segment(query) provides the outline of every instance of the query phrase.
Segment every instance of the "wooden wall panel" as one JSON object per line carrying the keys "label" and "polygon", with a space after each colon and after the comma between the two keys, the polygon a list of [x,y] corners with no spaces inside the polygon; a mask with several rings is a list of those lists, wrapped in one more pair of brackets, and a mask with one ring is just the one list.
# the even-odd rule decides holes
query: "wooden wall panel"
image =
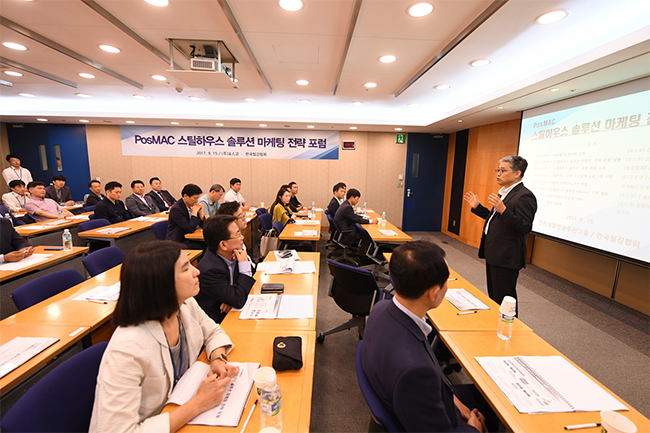
{"label": "wooden wall panel", "polygon": [[627,263],[622,263],[614,299],[617,301],[629,306],[650,316],[650,270]]}

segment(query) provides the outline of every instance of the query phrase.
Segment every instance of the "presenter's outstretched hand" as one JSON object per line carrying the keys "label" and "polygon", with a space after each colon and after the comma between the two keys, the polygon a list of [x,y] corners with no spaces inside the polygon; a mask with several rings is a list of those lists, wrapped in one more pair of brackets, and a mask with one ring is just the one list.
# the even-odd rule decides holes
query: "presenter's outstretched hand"
{"label": "presenter's outstretched hand", "polygon": [[488,198],[488,202],[492,205],[499,214],[501,214],[505,211],[506,207],[502,200],[501,199],[497,194],[491,193]]}
{"label": "presenter's outstretched hand", "polygon": [[469,203],[473,210],[474,209],[480,204],[480,201],[477,195],[470,191],[464,195],[464,200]]}

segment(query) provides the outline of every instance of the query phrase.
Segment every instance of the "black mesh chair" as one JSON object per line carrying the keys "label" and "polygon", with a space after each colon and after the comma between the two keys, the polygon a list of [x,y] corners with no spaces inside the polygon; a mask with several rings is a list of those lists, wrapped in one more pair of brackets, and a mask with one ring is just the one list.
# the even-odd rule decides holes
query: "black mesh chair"
{"label": "black mesh chair", "polygon": [[339,261],[344,261],[356,266],[360,264],[349,255],[350,249],[349,245],[345,244],[341,241],[343,234],[339,229],[333,218],[330,214],[327,214],[331,235],[330,239],[332,243],[331,245],[334,246],[334,249],[328,253],[328,259],[338,253],[334,260]]}
{"label": "black mesh chair", "polygon": [[329,294],[341,309],[351,314],[352,318],[346,322],[338,326],[318,335],[317,340],[320,344],[324,342],[325,336],[357,327],[358,329],[359,338],[362,339],[365,328],[366,318],[369,315],[373,305],[378,301],[381,293],[378,287],[374,276],[370,271],[346,265],[333,260],[328,260],[328,265],[332,276],[332,280]]}

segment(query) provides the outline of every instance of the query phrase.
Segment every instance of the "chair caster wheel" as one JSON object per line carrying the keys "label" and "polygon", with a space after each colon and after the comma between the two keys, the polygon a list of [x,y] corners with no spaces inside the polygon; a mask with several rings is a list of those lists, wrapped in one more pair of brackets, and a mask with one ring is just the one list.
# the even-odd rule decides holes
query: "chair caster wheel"
{"label": "chair caster wheel", "polygon": [[322,344],[324,342],[325,336],[323,333],[320,333],[317,337],[317,342]]}

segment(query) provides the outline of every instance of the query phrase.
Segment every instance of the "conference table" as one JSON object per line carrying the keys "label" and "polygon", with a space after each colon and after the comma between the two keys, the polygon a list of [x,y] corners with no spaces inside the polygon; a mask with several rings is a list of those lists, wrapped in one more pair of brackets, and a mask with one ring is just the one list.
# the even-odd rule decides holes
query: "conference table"
{"label": "conference table", "polygon": [[[244,237],[244,243],[248,249],[252,249],[253,247],[252,227],[254,222],[257,218],[256,212],[252,211],[246,211],[245,214],[247,225],[241,232]],[[185,239],[200,241],[204,241],[203,233],[203,229],[199,227],[197,230],[192,233],[185,234]]]}
{"label": "conference table", "polygon": [[[133,219],[77,233],[79,237],[89,240],[109,242],[111,246],[117,246],[126,253],[140,244],[149,241],[155,241],[156,238],[152,230],[149,230],[153,224],[168,219],[168,213],[163,212],[146,216],[145,218],[157,218],[161,221],[142,221],[137,219]],[[106,232],[109,230],[122,230],[117,232]]]}
{"label": "conference table", "polygon": [[84,212],[84,213],[63,219],[49,219],[45,221],[22,225],[14,227],[17,233],[28,240],[33,246],[42,245],[62,245],[62,231],[67,228],[72,235],[74,245],[83,246],[84,242],[78,237],[78,225],[83,222],[88,220],[88,216],[94,212]]}
{"label": "conference table", "polygon": [[[312,248],[314,252],[318,252],[318,244],[321,235],[322,213],[321,209],[314,212],[314,218],[306,219],[300,218],[307,215],[308,210],[294,214],[295,219],[295,223],[286,225],[279,237],[280,242],[308,242],[312,244]],[[312,235],[303,235],[303,230],[308,230],[316,232]]]}
{"label": "conference table", "polygon": [[[366,230],[367,230],[371,237],[375,242],[388,243],[401,243],[411,241],[412,237],[408,235],[387,220],[385,226],[381,226],[376,222],[381,220],[381,215],[372,210],[367,209],[366,214],[371,219],[375,220],[374,224],[363,225]],[[389,235],[381,233],[380,230],[385,231],[391,231],[395,233],[395,235]]]}

